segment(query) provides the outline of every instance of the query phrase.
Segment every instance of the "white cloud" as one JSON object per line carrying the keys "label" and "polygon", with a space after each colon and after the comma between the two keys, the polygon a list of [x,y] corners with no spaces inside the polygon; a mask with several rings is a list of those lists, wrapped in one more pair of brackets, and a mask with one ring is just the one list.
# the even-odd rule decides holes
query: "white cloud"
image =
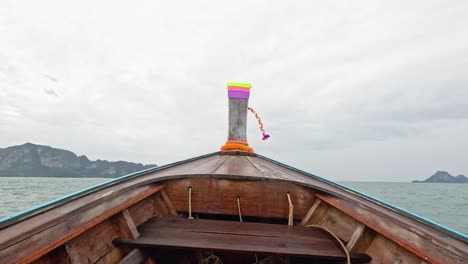
{"label": "white cloud", "polygon": [[[368,1],[331,3],[252,1],[239,2],[199,1],[139,1],[87,1],[69,2],[49,0],[45,1],[3,1],[0,6],[0,146],[34,142],[65,148],[95,158],[161,164],[216,150],[224,143],[227,123],[226,81],[246,81],[254,84],[250,103],[261,115],[272,139],[262,143],[254,118],[249,117],[249,140],[258,152],[313,171],[317,167],[322,175],[344,180],[370,179],[378,172],[380,180],[408,180],[429,173],[426,165],[432,158],[425,156],[428,147],[439,148],[466,144],[464,136],[455,136],[467,122],[468,76],[465,69],[468,63],[468,38],[466,32],[468,4],[464,1],[391,1]],[[461,149],[452,149],[444,159],[434,155],[432,163],[455,174],[468,172],[466,163],[460,161]],[[409,173],[395,177],[391,158],[397,158],[396,150],[412,154],[400,169]],[[355,168],[345,154],[353,155],[353,161],[372,159],[371,164]],[[420,143],[421,138],[431,138],[435,132],[445,141]],[[310,156],[321,163],[309,163]]]}

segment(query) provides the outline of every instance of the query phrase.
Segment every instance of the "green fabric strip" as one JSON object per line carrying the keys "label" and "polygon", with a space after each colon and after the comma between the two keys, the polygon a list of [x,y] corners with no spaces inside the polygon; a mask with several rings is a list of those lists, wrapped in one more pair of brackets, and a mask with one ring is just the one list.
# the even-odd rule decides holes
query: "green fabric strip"
{"label": "green fabric strip", "polygon": [[241,83],[233,82],[229,82],[228,81],[227,86],[233,86],[242,87],[251,88],[252,86],[251,84],[247,83]]}

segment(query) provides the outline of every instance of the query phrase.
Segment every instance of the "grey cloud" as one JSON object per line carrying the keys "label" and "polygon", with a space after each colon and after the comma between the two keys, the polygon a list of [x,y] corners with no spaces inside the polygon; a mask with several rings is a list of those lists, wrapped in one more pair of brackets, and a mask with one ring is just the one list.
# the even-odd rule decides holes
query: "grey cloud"
{"label": "grey cloud", "polygon": [[[225,142],[227,123],[227,104],[225,82],[244,81],[254,83],[250,103],[260,114],[272,139],[261,141],[255,118],[249,117],[249,141],[260,153],[313,171],[315,166],[322,175],[345,179],[367,179],[380,170],[382,179],[395,180],[385,162],[386,158],[398,159],[397,150],[412,153],[414,167],[408,162],[404,168],[415,173],[427,172],[427,148],[419,140],[424,139],[436,149],[443,149],[443,143],[435,140],[443,137],[447,146],[463,145],[466,140],[461,136],[452,136],[465,127],[467,114],[468,78],[466,71],[468,60],[468,39],[465,33],[467,3],[463,1],[443,2],[435,1],[350,3],[345,4],[297,2],[285,4],[264,1],[226,2],[187,2],[182,5],[168,2],[143,1],[138,6],[128,3],[84,1],[69,3],[48,0],[40,2],[7,2],[0,5],[0,147],[27,142],[41,143],[69,149],[92,158],[110,159],[162,164],[216,150]],[[441,169],[468,173],[468,166],[457,158],[462,153],[455,148],[446,158],[437,157]],[[359,160],[345,155],[361,156],[374,162],[358,171]]]}
{"label": "grey cloud", "polygon": [[58,95],[55,90],[54,90],[50,88],[43,88],[43,91],[47,94],[53,96],[58,97]]}

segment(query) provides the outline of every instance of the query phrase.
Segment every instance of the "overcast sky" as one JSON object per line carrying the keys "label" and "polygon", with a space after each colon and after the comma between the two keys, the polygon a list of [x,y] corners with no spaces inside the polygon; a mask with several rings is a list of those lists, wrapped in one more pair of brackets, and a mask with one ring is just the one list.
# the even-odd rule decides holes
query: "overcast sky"
{"label": "overcast sky", "polygon": [[1,0],[0,5],[0,148],[29,142],[67,149],[91,159],[125,160],[134,162],[164,164],[215,151],[225,142],[227,133],[227,81],[249,82],[253,85],[249,105],[258,111],[271,138],[263,142],[254,117],[249,115],[248,140],[257,153],[334,180],[383,181],[404,181],[427,178],[438,170],[446,170],[452,174],[468,174],[468,1],[231,1],[74,1],[52,0],[32,1]]}

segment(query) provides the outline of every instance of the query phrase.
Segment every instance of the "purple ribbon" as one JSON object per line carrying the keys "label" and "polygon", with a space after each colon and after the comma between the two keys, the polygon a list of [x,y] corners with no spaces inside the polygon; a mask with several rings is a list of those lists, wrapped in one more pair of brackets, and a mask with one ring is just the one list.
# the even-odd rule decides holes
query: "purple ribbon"
{"label": "purple ribbon", "polygon": [[249,99],[249,94],[250,94],[249,92],[237,91],[228,91],[228,98],[246,99]]}

